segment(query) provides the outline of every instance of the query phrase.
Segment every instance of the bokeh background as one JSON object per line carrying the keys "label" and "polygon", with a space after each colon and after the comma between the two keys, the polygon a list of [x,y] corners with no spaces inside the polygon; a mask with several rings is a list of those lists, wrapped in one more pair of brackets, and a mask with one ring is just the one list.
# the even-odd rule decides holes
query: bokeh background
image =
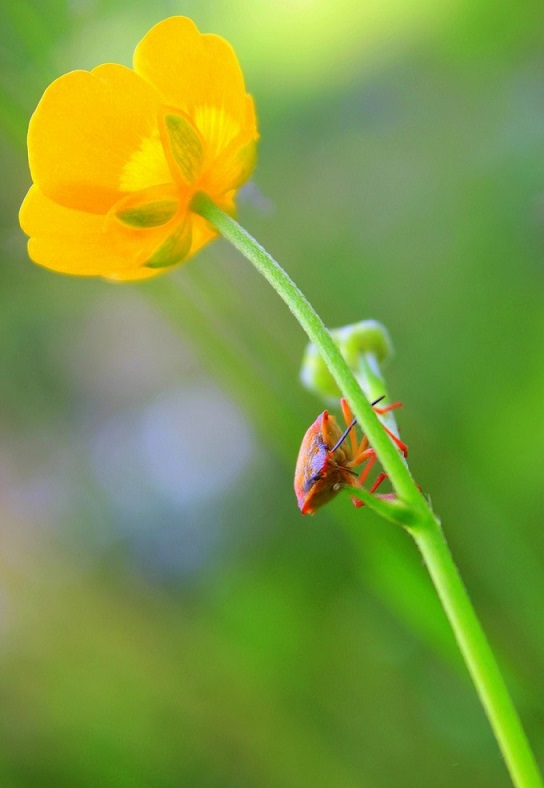
{"label": "bokeh background", "polygon": [[29,263],[16,215],[29,183],[24,141],[28,119],[47,83],[65,71],[111,61],[129,64],[134,46],[152,24],[173,13],[190,15],[202,31],[220,33],[234,44],[258,107],[262,137],[258,171],[239,199],[239,218],[287,268],[331,327],[371,317],[388,325],[397,353],[387,372],[390,394],[406,403],[400,421],[414,475],[432,499],[542,765],[544,758],[544,513],[542,460],[544,441],[544,6],[535,0],[517,4],[490,0],[292,0],[159,2],[155,0],[1,0],[0,5],[0,519],[0,779],[2,785],[259,787],[322,786],[507,786],[508,776],[415,548],[404,534],[341,497],[313,518],[300,518],[292,490],[293,467],[302,434],[324,406],[297,382],[306,339],[286,309],[249,265],[221,240],[161,281],[123,286],[56,275]]}

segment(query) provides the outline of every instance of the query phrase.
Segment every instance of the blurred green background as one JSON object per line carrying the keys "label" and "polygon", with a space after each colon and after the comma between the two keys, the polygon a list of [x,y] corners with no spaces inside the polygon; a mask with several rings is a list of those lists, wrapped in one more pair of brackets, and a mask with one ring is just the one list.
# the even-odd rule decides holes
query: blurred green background
{"label": "blurred green background", "polygon": [[331,0],[180,2],[101,0],[3,0],[0,4],[1,329],[0,360],[0,783],[7,786],[367,786],[507,786],[508,776],[415,548],[404,534],[341,498],[313,518],[300,518],[292,489],[293,468],[301,437],[324,405],[299,387],[298,370],[306,339],[286,309],[248,264],[220,240],[163,281],[123,286],[56,275],[29,263],[16,212],[29,184],[25,150],[26,123],[47,83],[63,72],[108,61],[129,64],[134,46],[152,24],[173,13],[190,15],[202,31],[222,34],[234,45],[257,103],[262,137],[256,179],[239,197],[239,218],[286,267],[330,327],[372,317],[388,325],[397,350],[387,374],[390,394],[406,403],[399,419],[414,475],[433,501],[540,761],[544,763],[544,557],[542,448],[544,444],[544,6],[535,0],[518,4],[485,0]]}

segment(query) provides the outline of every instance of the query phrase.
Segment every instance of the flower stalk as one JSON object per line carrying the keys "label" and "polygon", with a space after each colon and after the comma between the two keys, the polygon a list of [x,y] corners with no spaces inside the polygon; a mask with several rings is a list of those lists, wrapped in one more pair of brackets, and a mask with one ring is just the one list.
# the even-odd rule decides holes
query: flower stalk
{"label": "flower stalk", "polygon": [[[230,216],[223,211],[204,193],[197,193],[191,202],[191,210],[205,219],[258,269],[285,302],[315,346],[374,449],[395,491],[396,501],[382,500],[372,507],[383,516],[400,524],[411,534],[423,557],[485,711],[494,732],[514,785],[520,788],[536,788],[543,784],[535,759],[493,653],[480,624],[445,540],[440,523],[414,481],[404,460],[382,426],[370,403],[372,399],[384,393],[383,381],[375,354],[362,354],[357,375],[352,371],[326,327],[306,298],[289,276],[262,246]],[[372,506],[373,496],[354,488],[353,492]],[[361,383],[369,397],[365,396]]]}
{"label": "flower stalk", "polygon": [[394,487],[399,498],[410,504],[417,510],[425,511],[425,504],[413,479],[394,445],[384,431],[379,420],[361,389],[356,378],[321,319],[291,278],[261,245],[231,217],[215,205],[207,195],[200,193],[193,198],[191,209],[206,219],[258,269],[285,302],[318,350],[342,393],[346,397],[355,416],[367,435]]}

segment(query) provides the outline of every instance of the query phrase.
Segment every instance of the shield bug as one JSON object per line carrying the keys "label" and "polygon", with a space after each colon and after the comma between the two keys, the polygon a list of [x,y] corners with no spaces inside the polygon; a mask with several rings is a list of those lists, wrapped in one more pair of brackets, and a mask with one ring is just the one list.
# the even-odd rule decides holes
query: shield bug
{"label": "shield bug", "polygon": [[[296,466],[294,486],[299,508],[302,514],[312,514],[319,508],[336,496],[343,486],[362,486],[377,459],[374,449],[370,446],[366,436],[357,441],[354,428],[357,423],[346,400],[342,398],[340,402],[346,428],[343,433],[335,417],[326,410],[321,413],[305,434],[300,448]],[[381,415],[401,406],[399,402],[381,408],[376,407],[383,397],[372,403],[375,412]],[[407,446],[384,425],[385,430],[406,457]],[[369,491],[374,492],[387,476],[380,472]],[[362,502],[354,498],[353,503],[357,506],[363,506]],[[364,468],[360,473],[354,469],[363,464]]]}

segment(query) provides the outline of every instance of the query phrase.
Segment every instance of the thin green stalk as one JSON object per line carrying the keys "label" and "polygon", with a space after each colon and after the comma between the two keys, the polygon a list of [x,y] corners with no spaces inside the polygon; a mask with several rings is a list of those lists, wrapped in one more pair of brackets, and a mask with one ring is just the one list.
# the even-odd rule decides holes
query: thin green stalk
{"label": "thin green stalk", "polygon": [[318,349],[342,392],[349,402],[353,412],[375,450],[399,497],[416,508],[424,509],[421,496],[407,468],[393,443],[387,435],[349,367],[342,356],[324,324],[300,290],[281,267],[247,231],[212,202],[208,196],[200,193],[193,199],[192,210],[205,218],[257,268],[283,299]]}
{"label": "thin green stalk", "polygon": [[526,788],[537,788],[542,785],[542,780],[535,760],[495,658],[479,622],[451,554],[439,523],[433,518],[432,522],[420,524],[412,529],[412,535],[424,559],[438,594],[455,634],[460,649],[500,746],[514,785]]}
{"label": "thin green stalk", "polygon": [[[492,651],[479,622],[447,546],[438,520],[421,494],[400,454],[382,427],[368,400],[323,323],[305,297],[279,264],[233,219],[215,205],[206,194],[199,193],[193,199],[192,210],[206,219],[260,271],[283,299],[317,348],[343,394],[347,398],[359,424],[367,436],[392,484],[398,500],[395,505],[383,500],[382,514],[404,525],[413,537],[422,554],[465,661],[502,752],[513,782],[519,788],[537,788],[543,784],[535,760]],[[370,498],[365,494],[365,500],[370,504]]]}
{"label": "thin green stalk", "polygon": [[[358,368],[355,374],[357,380],[361,388],[371,402],[384,395],[386,402],[389,401],[386,384],[381,372],[380,366],[377,358],[374,353],[367,352],[359,354],[358,364]],[[380,419],[396,436],[400,438],[394,410],[381,415]]]}

